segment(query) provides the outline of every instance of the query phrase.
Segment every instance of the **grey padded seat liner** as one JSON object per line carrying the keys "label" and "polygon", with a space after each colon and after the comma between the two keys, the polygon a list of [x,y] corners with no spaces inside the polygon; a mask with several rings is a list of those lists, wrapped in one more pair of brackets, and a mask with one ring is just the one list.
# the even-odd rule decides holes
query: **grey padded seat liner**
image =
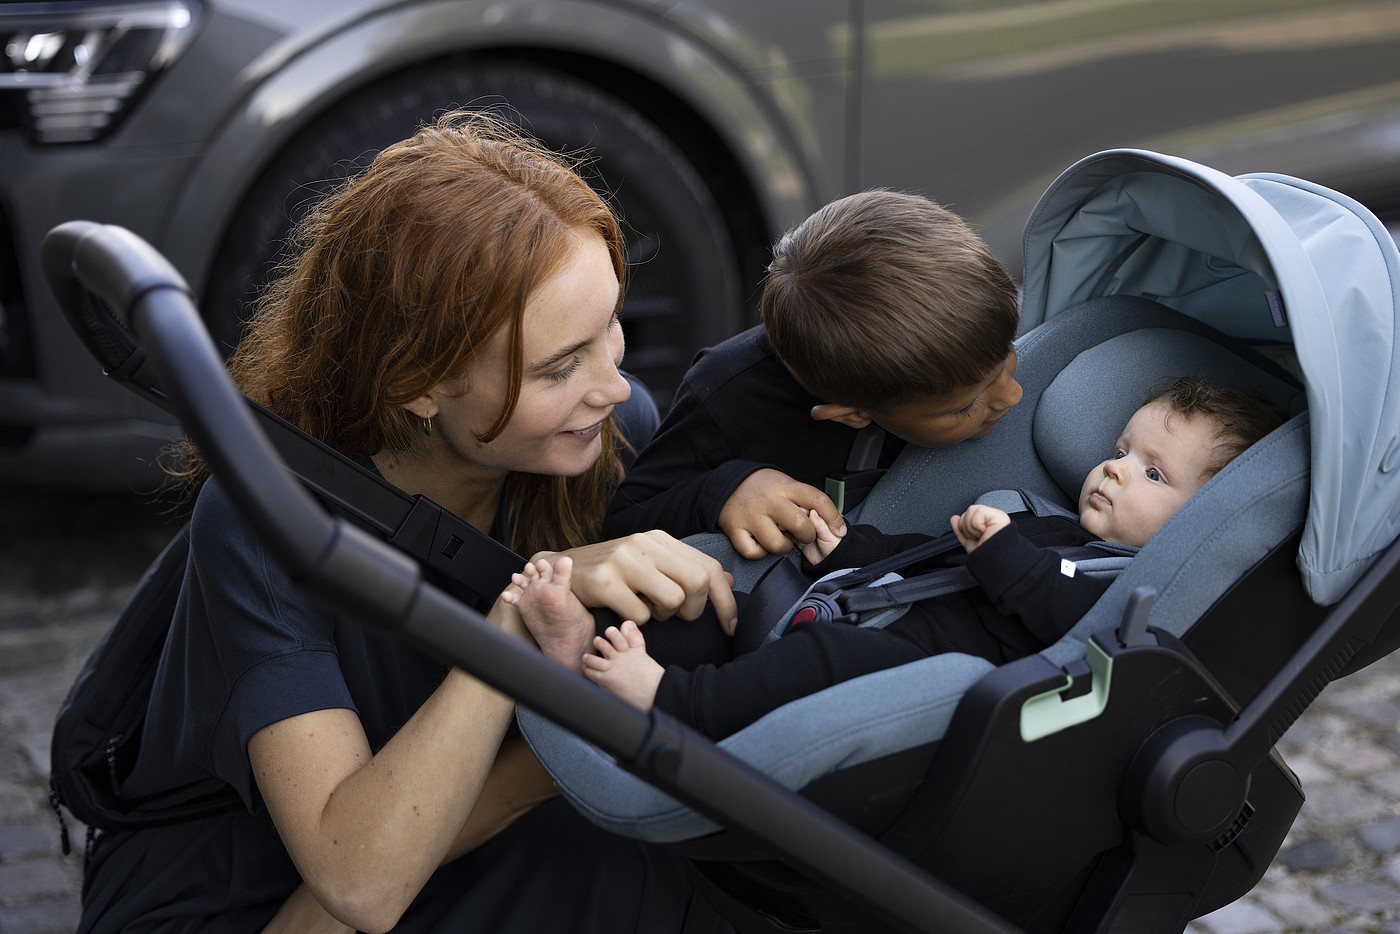
{"label": "grey padded seat liner", "polygon": [[[1283,408],[1297,408],[1302,389],[1286,372],[1247,347],[1197,321],[1140,298],[1109,297],[1091,300],[1022,337],[1017,343],[1024,399],[987,438],[940,450],[908,449],[850,518],[892,531],[943,531],[950,516],[990,489],[1027,489],[1072,509],[1085,472],[1107,456],[1127,419],[1150,391],[1183,374],[1261,390]],[[1216,475],[1142,550],[1093,609],[1064,639],[1041,653],[1058,666],[1082,657],[1090,633],[1118,625],[1134,587],[1148,582],[1160,591],[1149,622],[1180,636],[1232,583],[1303,523],[1308,501],[1308,420],[1300,414]],[[962,693],[993,666],[984,660],[951,653],[846,682],[781,708],[718,744],[788,787],[798,789],[835,770],[942,738]],[[714,832],[719,826],[619,768],[611,757],[527,709],[518,711],[523,732],[568,799],[594,821],[611,830],[657,842],[674,842]],[[739,559],[721,534],[688,539],[726,564],[743,590],[772,562]]]}

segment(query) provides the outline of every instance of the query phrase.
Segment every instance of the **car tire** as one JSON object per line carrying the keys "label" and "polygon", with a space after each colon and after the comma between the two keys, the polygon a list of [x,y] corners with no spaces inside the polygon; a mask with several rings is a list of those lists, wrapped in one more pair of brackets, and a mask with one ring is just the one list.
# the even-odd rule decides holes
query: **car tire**
{"label": "car tire", "polygon": [[518,123],[552,149],[587,154],[586,177],[611,202],[621,218],[628,249],[627,300],[622,311],[628,349],[625,366],[652,388],[663,409],[696,351],[737,332],[746,322],[735,247],[719,206],[695,168],[677,146],[640,113],[616,97],[573,76],[521,60],[453,59],[415,68],[358,90],[311,121],[270,161],[240,203],[213,262],[203,305],[211,332],[224,350],[232,350],[257,294],[274,269],[291,228],[315,199],[367,164],[380,149],[411,134],[419,124],[456,105],[488,110]]}

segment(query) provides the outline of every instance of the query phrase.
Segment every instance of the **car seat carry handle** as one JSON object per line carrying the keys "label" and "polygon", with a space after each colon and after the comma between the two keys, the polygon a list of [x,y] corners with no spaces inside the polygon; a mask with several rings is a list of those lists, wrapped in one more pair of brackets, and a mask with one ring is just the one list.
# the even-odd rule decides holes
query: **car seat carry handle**
{"label": "car seat carry handle", "polygon": [[[430,500],[409,495],[252,400],[244,400],[284,462],[302,482],[336,512],[377,533],[440,574],[438,582],[478,609],[487,609],[524,563],[523,558]],[[161,386],[145,348],[128,326],[132,305],[154,290],[170,290],[192,300],[191,290],[177,271],[149,244],[122,228],[77,221],[57,228],[41,253],[46,277],[73,329],[112,379],[171,414],[177,414]],[[81,264],[87,288],[75,278],[74,267]]]}
{"label": "car seat carry handle", "polygon": [[833,502],[838,512],[844,513],[848,506],[853,506],[863,498],[878,479],[885,471],[879,467],[879,459],[886,436],[886,431],[873,423],[858,430],[849,453],[845,469],[825,478],[824,491]]}
{"label": "car seat carry handle", "polygon": [[457,665],[498,690],[543,713],[615,757],[646,780],[713,819],[751,834],[795,865],[864,902],[872,913],[910,931],[957,931],[1011,934],[1017,930],[825,811],[732,756],[663,713],[638,710],[488,623],[479,613],[424,580],[417,562],[345,520],[331,517],[282,464],[235,387],[178,277],[134,289],[128,281],[153,282],[131,250],[132,235],[113,234],[99,225],[76,222],[56,228],[45,241],[46,267],[61,289],[88,288],[121,312],[149,355],[161,387],[240,514],[298,584],[360,623],[386,629]]}
{"label": "car seat carry handle", "polygon": [[1340,675],[1358,652],[1367,647],[1400,607],[1400,543],[1392,543],[1342,600],[1330,609],[1307,640],[1227,726],[1205,718],[1184,719],[1153,738],[1141,751],[1128,795],[1129,805],[1146,828],[1161,841],[1181,843],[1209,840],[1234,818],[1249,791],[1249,775],[1328,683]]}

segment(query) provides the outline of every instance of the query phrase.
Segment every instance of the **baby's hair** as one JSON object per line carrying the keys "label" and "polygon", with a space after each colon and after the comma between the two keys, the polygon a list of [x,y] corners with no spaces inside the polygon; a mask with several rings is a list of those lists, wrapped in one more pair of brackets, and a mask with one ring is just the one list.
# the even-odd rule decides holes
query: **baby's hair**
{"label": "baby's hair", "polygon": [[1167,387],[1153,393],[1145,402],[1149,405],[1163,401],[1173,413],[1188,418],[1207,418],[1218,424],[1217,442],[1212,460],[1205,469],[1203,480],[1211,478],[1242,452],[1281,425],[1287,419],[1284,412],[1260,394],[1224,387],[1193,377],[1181,377]]}

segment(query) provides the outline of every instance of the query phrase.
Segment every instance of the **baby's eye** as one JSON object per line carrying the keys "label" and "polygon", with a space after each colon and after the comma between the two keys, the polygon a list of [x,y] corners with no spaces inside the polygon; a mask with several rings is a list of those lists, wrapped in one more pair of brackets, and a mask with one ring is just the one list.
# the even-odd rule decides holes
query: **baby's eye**
{"label": "baby's eye", "polygon": [[1146,472],[1146,477],[1154,482],[1164,482],[1164,478],[1158,469],[1154,467],[1149,467]]}
{"label": "baby's eye", "polygon": [[1115,459],[1120,459],[1126,456],[1127,452],[1121,448],[1115,450],[1113,457]]}

